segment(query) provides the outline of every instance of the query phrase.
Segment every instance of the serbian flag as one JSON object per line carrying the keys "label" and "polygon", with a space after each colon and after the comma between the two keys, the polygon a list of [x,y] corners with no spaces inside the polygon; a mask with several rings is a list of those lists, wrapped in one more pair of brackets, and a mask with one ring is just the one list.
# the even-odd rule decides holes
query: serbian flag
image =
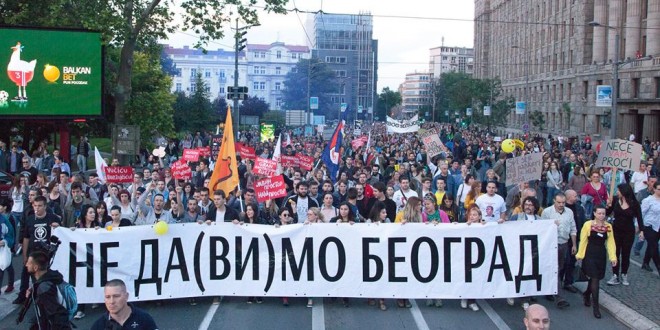
{"label": "serbian flag", "polygon": [[364,152],[363,160],[366,165],[370,164],[367,162],[370,150],[371,144],[371,132],[370,130],[368,137],[367,143],[365,148],[364,151]]}
{"label": "serbian flag", "polygon": [[239,183],[239,178],[237,166],[233,127],[231,113],[231,108],[228,106],[224,132],[218,156],[210,181],[210,186],[212,191],[221,190],[225,191],[225,196],[229,196],[229,195]]}
{"label": "serbian flag", "polygon": [[336,183],[337,176],[339,169],[340,151],[342,143],[342,132],[344,124],[344,120],[341,120],[335,130],[329,142],[326,146],[322,154],[321,158],[324,163],[328,169],[329,173],[328,173],[333,183]]}

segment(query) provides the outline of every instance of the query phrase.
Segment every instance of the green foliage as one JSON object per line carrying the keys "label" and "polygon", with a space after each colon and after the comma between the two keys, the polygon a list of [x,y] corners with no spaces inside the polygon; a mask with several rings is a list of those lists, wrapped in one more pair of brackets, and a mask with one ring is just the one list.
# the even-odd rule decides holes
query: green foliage
{"label": "green foliage", "polygon": [[529,114],[529,118],[531,122],[532,125],[536,127],[541,131],[543,131],[545,126],[545,116],[539,111],[534,111]]}
{"label": "green foliage", "polygon": [[385,121],[387,115],[390,115],[391,109],[396,106],[401,105],[402,101],[402,98],[400,93],[396,91],[390,90],[389,87],[384,87],[378,97],[376,109],[374,116],[379,118],[379,120]]}
{"label": "green foliage", "polygon": [[176,102],[174,106],[174,123],[177,131],[187,131],[191,132],[200,131],[211,128],[218,124],[219,118],[214,109],[213,105],[209,100],[209,94],[206,84],[199,73],[198,73],[195,79],[195,92],[188,96],[184,93],[178,93],[176,97]]}
{"label": "green foliage", "polygon": [[[306,110],[308,107],[308,96],[315,96],[319,98],[319,109],[314,112],[320,115],[326,115],[326,119],[336,115],[336,109],[331,111],[332,107],[330,100],[330,93],[337,93],[339,89],[338,80],[332,70],[323,62],[316,58],[310,59],[300,59],[294,69],[288,73],[284,82],[283,96],[284,108],[291,110]],[[308,82],[310,92],[308,93]]]}
{"label": "green foliage", "polygon": [[175,96],[170,93],[171,78],[161,70],[161,66],[158,57],[151,57],[147,54],[136,52],[134,56],[132,83],[133,83],[133,96],[127,106],[127,111],[126,120],[127,124],[139,125],[141,129],[141,140],[144,145],[148,145],[152,142],[152,138],[157,135],[172,136],[174,132],[173,117],[174,110],[172,106],[175,100]]}
{"label": "green foliage", "polygon": [[270,111],[265,113],[261,120],[261,122],[271,122],[276,124],[276,127],[281,127],[279,128],[286,126],[286,122],[285,113],[284,111]]}
{"label": "green foliage", "polygon": [[252,96],[242,102],[242,103],[239,107],[240,111],[240,115],[258,116],[261,118],[265,113],[269,111],[269,104],[259,98],[255,96]]}

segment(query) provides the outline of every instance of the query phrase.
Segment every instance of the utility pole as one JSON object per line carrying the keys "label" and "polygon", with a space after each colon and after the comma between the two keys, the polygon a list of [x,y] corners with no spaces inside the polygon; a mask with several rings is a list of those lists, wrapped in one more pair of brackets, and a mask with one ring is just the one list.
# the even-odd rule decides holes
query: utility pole
{"label": "utility pole", "polygon": [[240,19],[236,18],[235,50],[234,77],[234,91],[232,99],[233,99],[233,125],[235,132],[237,142],[239,139],[239,110],[238,105],[239,97],[238,88],[239,72],[238,67],[239,53],[241,49],[241,40],[247,40],[243,38],[246,32],[247,31],[240,31],[239,26],[239,20]]}
{"label": "utility pole", "polygon": [[610,139],[617,139],[617,127],[618,111],[617,107],[618,97],[618,91],[619,69],[619,44],[620,34],[618,29],[615,29],[616,34],[615,35],[614,45],[615,51],[614,62],[612,66],[613,73],[612,92],[612,102],[610,135]]}

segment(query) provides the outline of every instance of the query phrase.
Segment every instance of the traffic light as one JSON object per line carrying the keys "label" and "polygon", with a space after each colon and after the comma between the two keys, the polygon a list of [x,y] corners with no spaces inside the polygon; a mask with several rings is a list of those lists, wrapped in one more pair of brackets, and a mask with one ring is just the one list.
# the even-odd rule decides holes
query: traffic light
{"label": "traffic light", "polygon": [[236,43],[236,52],[240,52],[241,51],[245,48],[247,44],[247,40],[245,37],[245,36],[247,33],[247,31],[240,31],[235,34]]}
{"label": "traffic light", "polygon": [[227,99],[234,99],[234,96],[235,97],[240,100],[247,100],[248,98],[248,88],[244,86],[240,86],[236,88],[232,86],[228,86],[227,89]]}

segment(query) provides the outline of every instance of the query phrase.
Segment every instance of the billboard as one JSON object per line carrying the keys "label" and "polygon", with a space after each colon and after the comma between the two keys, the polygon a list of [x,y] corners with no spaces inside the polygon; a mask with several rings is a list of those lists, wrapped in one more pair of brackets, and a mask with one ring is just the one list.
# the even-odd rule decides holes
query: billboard
{"label": "billboard", "polygon": [[65,30],[30,29],[1,27],[0,32],[0,65],[6,69],[6,74],[0,74],[0,116],[19,117],[23,116],[38,117],[69,117],[98,116],[102,114],[102,96],[103,62],[101,34],[97,32]]}

